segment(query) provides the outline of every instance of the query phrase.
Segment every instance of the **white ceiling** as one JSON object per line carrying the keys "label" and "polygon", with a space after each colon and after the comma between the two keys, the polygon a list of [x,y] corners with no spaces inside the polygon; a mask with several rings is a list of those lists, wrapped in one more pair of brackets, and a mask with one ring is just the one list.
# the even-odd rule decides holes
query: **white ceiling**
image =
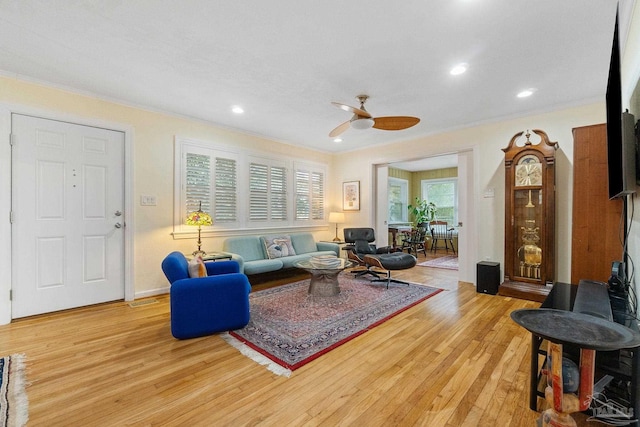
{"label": "white ceiling", "polygon": [[[0,0],[0,70],[1,74],[49,84],[148,109],[178,114],[275,140],[334,153],[409,139],[475,124],[596,101],[604,99],[616,8],[614,0],[459,0],[351,1],[250,0],[228,1],[200,0]],[[374,116],[405,115],[421,117],[419,125],[403,131],[348,130],[339,144],[327,136],[334,127],[350,118],[350,114],[331,105],[331,100],[357,106],[356,94],[368,94],[367,110]],[[451,77],[448,70],[461,61],[470,64],[466,74]],[[538,89],[531,98],[519,99],[515,95],[524,88]],[[242,106],[246,113],[237,116],[230,111],[233,104]]]}

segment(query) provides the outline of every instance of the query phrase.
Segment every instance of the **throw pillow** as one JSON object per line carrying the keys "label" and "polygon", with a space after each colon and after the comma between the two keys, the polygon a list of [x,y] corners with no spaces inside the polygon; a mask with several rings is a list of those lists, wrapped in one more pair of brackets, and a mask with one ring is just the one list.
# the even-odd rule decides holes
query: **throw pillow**
{"label": "throw pillow", "polygon": [[269,259],[273,259],[278,258],[289,256],[296,255],[295,251],[291,242],[290,236],[286,235],[282,236],[273,236],[261,237],[265,247]]}
{"label": "throw pillow", "polygon": [[188,268],[189,276],[190,278],[207,277],[207,273],[206,268],[202,259],[199,255],[189,261]]}

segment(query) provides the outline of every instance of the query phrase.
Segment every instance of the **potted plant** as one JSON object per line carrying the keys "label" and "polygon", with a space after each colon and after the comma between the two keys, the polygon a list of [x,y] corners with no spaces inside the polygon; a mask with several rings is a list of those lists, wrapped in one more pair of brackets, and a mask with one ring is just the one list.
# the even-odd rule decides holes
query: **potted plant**
{"label": "potted plant", "polygon": [[426,200],[416,197],[415,201],[415,205],[408,205],[408,209],[411,214],[413,214],[416,226],[423,226],[421,225],[434,220],[435,218],[437,207],[433,202],[427,202]]}

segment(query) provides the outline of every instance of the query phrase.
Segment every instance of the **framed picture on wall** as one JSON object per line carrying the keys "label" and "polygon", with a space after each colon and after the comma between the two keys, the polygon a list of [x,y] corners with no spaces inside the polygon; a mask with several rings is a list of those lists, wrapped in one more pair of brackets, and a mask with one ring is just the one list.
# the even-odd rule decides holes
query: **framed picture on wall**
{"label": "framed picture on wall", "polygon": [[360,182],[358,181],[343,182],[343,211],[360,211]]}

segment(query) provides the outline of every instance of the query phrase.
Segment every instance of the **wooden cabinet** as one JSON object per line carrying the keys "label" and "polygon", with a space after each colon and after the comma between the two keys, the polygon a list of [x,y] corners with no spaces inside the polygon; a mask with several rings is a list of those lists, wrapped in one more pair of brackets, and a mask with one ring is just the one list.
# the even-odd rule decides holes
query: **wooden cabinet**
{"label": "wooden cabinet", "polygon": [[606,124],[597,124],[573,129],[574,146],[572,236],[571,283],[577,284],[581,279],[594,280],[606,282],[610,276],[612,261],[622,261],[622,242],[621,219],[623,204],[621,199],[608,200],[607,146],[606,141]]}

